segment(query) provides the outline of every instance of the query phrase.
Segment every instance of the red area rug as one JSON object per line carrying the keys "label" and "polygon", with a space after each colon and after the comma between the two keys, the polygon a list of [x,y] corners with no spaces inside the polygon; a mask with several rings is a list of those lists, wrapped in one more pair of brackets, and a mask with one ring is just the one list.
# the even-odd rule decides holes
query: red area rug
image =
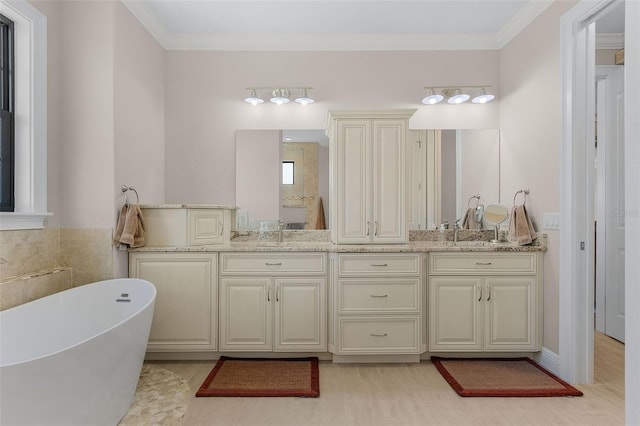
{"label": "red area rug", "polygon": [[319,381],[318,358],[272,359],[247,359],[231,358],[222,356],[216,364],[197,392],[196,397],[319,397]]}
{"label": "red area rug", "polygon": [[471,397],[543,397],[566,396],[583,396],[582,392],[562,380],[530,359],[526,358],[499,358],[495,359],[485,358],[464,359],[460,358],[441,358],[432,356],[431,360],[444,378],[460,396]]}

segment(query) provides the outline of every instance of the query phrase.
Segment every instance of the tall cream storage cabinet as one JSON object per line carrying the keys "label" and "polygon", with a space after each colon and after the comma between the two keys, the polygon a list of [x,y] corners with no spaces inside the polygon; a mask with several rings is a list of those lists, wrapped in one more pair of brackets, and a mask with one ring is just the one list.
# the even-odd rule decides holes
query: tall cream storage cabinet
{"label": "tall cream storage cabinet", "polygon": [[130,252],[129,257],[129,276],[144,279],[154,284],[157,290],[154,314],[147,350],[151,352],[172,352],[213,351],[217,350],[217,290],[217,254],[209,252],[170,253],[150,252]]}
{"label": "tall cream storage cabinet", "polygon": [[220,351],[322,352],[327,350],[326,253],[221,253],[220,268]]}
{"label": "tall cream storage cabinet", "polygon": [[331,166],[332,164],[330,189],[331,207],[331,232],[333,241],[340,244],[395,243],[406,243],[408,239],[405,186],[406,143],[408,128],[408,120],[415,110],[392,110],[390,111],[334,111],[330,113],[329,126]]}
{"label": "tall cream storage cabinet", "polygon": [[542,253],[497,253],[431,253],[429,259],[428,299],[429,307],[429,352],[435,352],[534,352],[542,349]]}

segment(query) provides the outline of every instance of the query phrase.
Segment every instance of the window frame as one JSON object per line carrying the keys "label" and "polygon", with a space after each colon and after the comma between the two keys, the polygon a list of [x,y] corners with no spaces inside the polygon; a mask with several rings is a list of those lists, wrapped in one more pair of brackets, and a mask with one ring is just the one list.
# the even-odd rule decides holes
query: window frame
{"label": "window frame", "polygon": [[45,16],[25,0],[14,0],[10,2],[1,0],[3,14],[14,22],[14,69],[16,93],[14,115],[15,119],[14,172],[15,177],[14,186],[15,207],[13,212],[0,212],[0,230],[37,229],[43,228],[45,219],[51,215],[47,210],[47,21]]}
{"label": "window frame", "polygon": [[14,191],[15,165],[14,151],[15,147],[14,101],[15,82],[14,73],[14,21],[0,13],[0,36],[1,50],[0,63],[2,70],[0,81],[1,88],[0,95],[0,117],[3,142],[0,146],[0,211],[13,212],[15,207]]}

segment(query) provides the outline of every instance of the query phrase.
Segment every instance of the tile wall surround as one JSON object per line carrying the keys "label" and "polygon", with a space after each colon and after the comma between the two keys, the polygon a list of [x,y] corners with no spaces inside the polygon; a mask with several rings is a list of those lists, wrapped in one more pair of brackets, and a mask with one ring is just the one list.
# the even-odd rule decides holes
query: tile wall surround
{"label": "tile wall surround", "polygon": [[0,231],[0,310],[15,306],[73,287],[101,280],[113,278],[112,229],[72,229],[47,228],[39,230]]}

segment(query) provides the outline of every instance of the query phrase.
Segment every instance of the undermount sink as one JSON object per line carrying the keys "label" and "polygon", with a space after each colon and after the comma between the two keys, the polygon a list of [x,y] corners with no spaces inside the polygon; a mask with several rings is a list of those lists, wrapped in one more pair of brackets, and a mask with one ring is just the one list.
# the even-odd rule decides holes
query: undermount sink
{"label": "undermount sink", "polygon": [[479,247],[484,246],[490,244],[490,242],[484,241],[460,241],[452,243],[455,246],[460,246]]}

